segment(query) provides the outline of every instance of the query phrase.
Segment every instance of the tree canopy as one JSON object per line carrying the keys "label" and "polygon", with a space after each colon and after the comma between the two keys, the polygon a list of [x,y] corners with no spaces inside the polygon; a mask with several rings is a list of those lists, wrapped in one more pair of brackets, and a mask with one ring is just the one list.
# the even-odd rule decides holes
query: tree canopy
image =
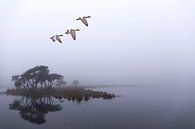
{"label": "tree canopy", "polygon": [[49,88],[55,85],[64,85],[67,83],[64,80],[64,76],[56,73],[51,73],[50,75],[50,72],[47,66],[37,66],[28,70],[22,74],[20,75],[14,75],[11,80],[14,81],[15,86],[19,88],[20,87],[22,87],[26,89],[31,89],[40,88]]}

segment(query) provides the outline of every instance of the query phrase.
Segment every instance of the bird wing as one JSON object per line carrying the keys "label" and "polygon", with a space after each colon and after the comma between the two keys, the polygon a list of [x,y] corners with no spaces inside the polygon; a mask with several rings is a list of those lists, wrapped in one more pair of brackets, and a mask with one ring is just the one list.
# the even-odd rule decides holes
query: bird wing
{"label": "bird wing", "polygon": [[82,18],[91,18],[91,16],[85,16]]}
{"label": "bird wing", "polygon": [[72,31],[70,32],[73,39],[76,40],[76,35],[75,31]]}
{"label": "bird wing", "polygon": [[58,37],[56,37],[56,40],[61,43],[62,43],[61,39]]}
{"label": "bird wing", "polygon": [[81,21],[87,26],[88,26],[88,23],[86,19],[84,17]]}

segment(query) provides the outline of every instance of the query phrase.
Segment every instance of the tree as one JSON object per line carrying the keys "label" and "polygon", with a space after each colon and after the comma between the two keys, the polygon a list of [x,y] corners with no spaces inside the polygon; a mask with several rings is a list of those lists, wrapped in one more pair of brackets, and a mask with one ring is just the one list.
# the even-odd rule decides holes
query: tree
{"label": "tree", "polygon": [[66,82],[65,81],[60,79],[61,80],[57,80],[55,85],[58,87],[61,87],[66,85]]}
{"label": "tree", "polygon": [[57,81],[58,83],[59,79],[61,81],[65,81],[62,79],[64,79],[62,75],[55,73],[50,74],[47,66],[37,66],[28,70],[22,74],[20,75],[14,75],[11,80],[14,81],[15,86],[17,87],[21,87],[27,89],[35,89],[40,87],[41,88],[51,88],[54,84],[55,86]]}

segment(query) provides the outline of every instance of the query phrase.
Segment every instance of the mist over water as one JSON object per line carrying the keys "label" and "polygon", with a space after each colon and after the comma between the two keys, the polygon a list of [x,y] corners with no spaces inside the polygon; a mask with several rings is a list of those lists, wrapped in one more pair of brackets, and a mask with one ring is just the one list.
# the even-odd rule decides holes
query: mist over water
{"label": "mist over water", "polygon": [[[192,57],[194,53],[186,50],[181,46],[176,46],[166,43],[163,45],[149,43],[146,45],[150,45],[150,49],[143,43],[135,43],[136,45],[129,46],[129,48],[125,48],[126,45],[121,48],[117,48],[116,44],[109,43],[109,47],[108,45],[107,48],[98,49],[91,45],[87,46],[90,47],[80,51],[79,47],[83,48],[81,44],[75,43],[74,46],[76,50],[72,50],[71,54],[64,53],[56,51],[59,55],[52,56],[46,55],[39,55],[38,53],[32,54],[33,57],[24,56],[21,60],[14,56],[12,59],[17,61],[6,62],[6,60],[2,60],[4,66],[2,70],[1,69],[0,81],[2,85],[7,85],[12,84],[10,81],[12,75],[21,74],[28,69],[38,65],[44,65],[49,66],[50,72],[55,72],[64,75],[66,81],[71,84],[74,79],[80,80],[81,84],[86,85],[97,85],[101,84],[106,85],[119,85],[123,84],[144,85],[158,85],[163,84],[184,85],[194,85],[194,60]],[[63,47],[63,51],[67,51],[67,46],[61,46],[63,45],[57,47]],[[103,45],[95,46],[98,47],[103,46],[108,42],[99,43]],[[118,42],[121,46],[125,44]],[[86,52],[86,49],[93,49]],[[142,49],[138,49],[141,45]],[[5,56],[9,58],[9,55]],[[139,50],[132,50],[137,49]]]}
{"label": "mist over water", "polygon": [[[0,109],[0,129],[19,129],[23,128],[34,129],[46,129],[50,128],[63,129],[154,129],[195,129],[195,101],[194,97],[195,83],[195,2],[191,0],[117,0],[73,0],[69,1],[59,0],[28,0],[0,1],[1,16],[0,32],[1,36],[0,51],[0,92],[5,91],[9,88],[14,88],[14,83],[10,81],[12,75],[20,75],[30,68],[41,65],[48,66],[51,73],[57,73],[63,75],[66,82],[66,86],[70,86],[74,80],[79,80],[81,86],[87,86],[94,90],[106,91],[120,96],[110,100],[98,99],[79,100],[80,102],[70,99],[50,97],[48,102],[44,101],[49,98],[21,98],[21,96],[12,96],[0,95],[1,108]],[[77,40],[73,42],[72,38],[64,34],[65,30],[78,27],[80,30],[77,34]],[[75,18],[77,17],[91,15],[88,28]],[[48,38],[55,34],[63,34],[62,40],[62,44],[54,43]],[[37,112],[33,112],[35,107]]]}
{"label": "mist over water", "polygon": [[[2,20],[1,29],[2,34],[0,52],[1,50],[0,61],[1,59],[0,72],[0,83],[4,86],[10,86],[10,76],[22,73],[28,69],[38,65],[48,65],[51,71],[63,74],[66,81],[70,83],[75,79],[79,80],[84,85],[108,84],[112,85],[123,84],[150,85],[168,84],[183,85],[194,85],[195,67],[194,36],[195,32],[194,19],[194,2],[181,0],[159,0],[158,2],[153,0],[145,1],[144,0],[132,1],[125,0],[119,1],[108,1],[106,2],[102,0],[93,2],[88,0],[84,2],[75,0],[67,2],[60,0],[47,2],[31,1],[18,0],[18,2],[11,4],[14,1],[1,2],[2,9],[7,15],[1,13]],[[63,36],[63,44],[56,44],[51,42],[49,37],[55,33],[64,34],[65,30],[71,27],[76,27],[81,29],[77,36],[77,40],[73,41],[70,37]],[[89,19],[89,27],[85,27],[74,19],[83,15],[91,15],[92,19]],[[87,8],[83,8],[86,4],[87,2]],[[58,6],[52,6],[57,4],[58,2]]]}
{"label": "mist over water", "polygon": [[[194,121],[195,103],[194,98],[194,94],[192,90],[187,90],[183,87],[163,87],[128,87],[106,88],[99,88],[94,90],[100,90],[122,95],[124,97],[118,97],[110,100],[94,99],[90,99],[87,101],[82,100],[81,102],[74,101],[61,98],[61,100],[53,98],[46,99],[42,98],[42,100],[38,101],[34,101],[35,103],[25,103],[31,101],[33,102],[33,99],[19,97],[7,96],[0,96],[0,100],[4,103],[0,105],[3,107],[0,110],[1,115],[0,120],[1,120],[0,127],[2,129],[20,128],[23,127],[31,129],[59,128],[60,129],[65,128],[78,129],[76,128],[85,129],[96,129],[100,128],[104,129],[111,128],[115,129],[126,128],[133,128],[138,129],[142,128],[149,129],[164,129],[162,128],[171,129],[193,129],[195,126]],[[32,110],[21,110],[20,106],[24,108],[25,106],[28,109],[34,109]],[[34,117],[27,114],[34,113]],[[40,101],[42,102],[42,106],[40,105]]]}

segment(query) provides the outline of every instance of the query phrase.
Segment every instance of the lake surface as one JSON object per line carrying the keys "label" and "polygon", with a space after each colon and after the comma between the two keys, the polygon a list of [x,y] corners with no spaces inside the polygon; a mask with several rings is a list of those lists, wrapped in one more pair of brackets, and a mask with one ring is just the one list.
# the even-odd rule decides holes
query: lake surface
{"label": "lake surface", "polygon": [[43,98],[38,100],[33,98],[25,98],[13,96],[9,96],[1,95],[0,98],[1,105],[0,108],[0,129],[195,129],[195,93],[193,88],[164,86],[160,87],[143,87],[145,86],[139,87],[122,87],[96,88],[96,90],[106,91],[110,93],[114,93],[118,95],[122,95],[122,97],[117,97],[113,99],[91,99],[84,101],[83,99],[81,102],[62,99],[61,100],[53,98]]}

